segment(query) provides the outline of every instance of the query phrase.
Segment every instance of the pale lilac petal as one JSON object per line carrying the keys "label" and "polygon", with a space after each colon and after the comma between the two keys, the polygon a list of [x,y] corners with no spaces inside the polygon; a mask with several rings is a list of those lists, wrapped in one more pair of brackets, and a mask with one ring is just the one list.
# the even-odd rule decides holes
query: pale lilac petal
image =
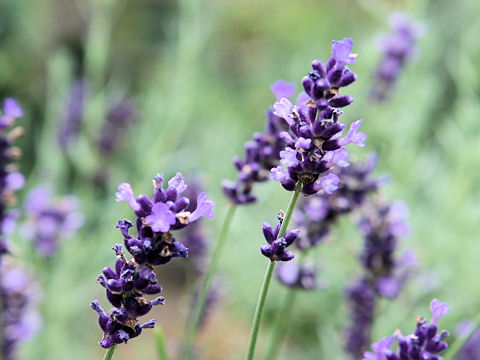
{"label": "pale lilac petal", "polygon": [[310,148],[312,141],[311,139],[306,139],[302,137],[301,137],[297,140],[296,145],[297,146],[295,147],[300,148],[307,150]]}
{"label": "pale lilac petal", "polygon": [[295,93],[296,87],[294,83],[291,83],[284,80],[278,80],[269,87],[277,99],[278,100],[282,98],[290,98]]}
{"label": "pale lilac petal", "polygon": [[351,64],[355,62],[356,54],[350,54],[353,47],[353,41],[349,38],[344,38],[343,40],[337,41],[332,41],[332,55],[336,61],[342,63],[347,64]]}
{"label": "pale lilac petal", "polygon": [[17,118],[23,116],[23,111],[19,105],[18,101],[16,99],[12,98],[6,98],[4,101],[4,111],[5,115],[13,117],[13,118]]}
{"label": "pale lilac petal", "polygon": [[297,158],[297,151],[288,147],[285,150],[280,152],[280,156],[281,158],[280,162],[284,165],[288,167],[293,167],[299,164],[300,162]]}
{"label": "pale lilac petal", "polygon": [[446,315],[450,312],[450,307],[445,303],[440,302],[440,301],[436,298],[432,300],[430,305],[430,309],[432,313],[432,318],[431,323],[436,326],[437,326],[438,322],[438,320],[442,317]]}
{"label": "pale lilac petal", "polygon": [[7,175],[5,180],[6,182],[6,187],[7,189],[15,191],[20,189],[23,188],[24,184],[25,184],[25,180],[22,174],[18,172],[12,172]]}
{"label": "pale lilac petal", "polygon": [[214,217],[213,206],[214,208],[214,202],[210,200],[207,199],[206,194],[203,192],[198,195],[197,200],[197,208],[192,213],[189,217],[189,221],[192,222],[198,219],[203,216],[207,218],[213,219]]}
{"label": "pale lilac petal", "polygon": [[353,143],[361,147],[365,146],[364,142],[367,138],[367,135],[359,131],[358,131],[363,120],[360,120],[353,122],[350,126],[349,132],[345,138],[339,140],[338,142],[340,146],[344,146]]}
{"label": "pale lilac petal", "polygon": [[274,180],[275,181],[281,182],[287,179],[289,175],[288,174],[288,173],[283,167],[279,166],[276,167],[271,169],[270,179]]}
{"label": "pale lilac petal", "polygon": [[130,184],[126,183],[123,183],[118,186],[119,191],[115,193],[116,201],[118,202],[122,201],[126,201],[131,207],[134,211],[138,211],[140,209],[140,205],[136,202],[133,190]]}
{"label": "pale lilac petal", "polygon": [[156,203],[152,208],[152,214],[145,217],[145,221],[151,227],[154,232],[162,232],[164,233],[169,231],[171,225],[176,224],[176,217],[174,213],[170,210],[169,206],[164,203]]}
{"label": "pale lilac petal", "polygon": [[177,192],[177,194],[180,194],[187,189],[187,185],[186,184],[183,176],[181,173],[177,172],[175,176],[171,179],[168,182],[169,189],[170,188],[175,188]]}
{"label": "pale lilac petal", "polygon": [[337,175],[333,173],[329,173],[329,174],[325,176],[320,178],[320,184],[323,189],[327,194],[331,194],[336,190],[338,189],[338,185],[340,181],[340,179]]}
{"label": "pale lilac petal", "polygon": [[323,160],[327,161],[327,167],[331,167],[336,165],[340,167],[347,167],[351,164],[346,160],[349,158],[350,154],[348,151],[343,148],[341,148],[334,151],[330,151],[325,154],[323,158]]}
{"label": "pale lilac petal", "polygon": [[286,98],[282,98],[282,99],[278,101],[273,104],[273,113],[277,116],[284,119],[290,126],[294,124],[292,116],[292,113],[294,109],[294,105],[287,99]]}

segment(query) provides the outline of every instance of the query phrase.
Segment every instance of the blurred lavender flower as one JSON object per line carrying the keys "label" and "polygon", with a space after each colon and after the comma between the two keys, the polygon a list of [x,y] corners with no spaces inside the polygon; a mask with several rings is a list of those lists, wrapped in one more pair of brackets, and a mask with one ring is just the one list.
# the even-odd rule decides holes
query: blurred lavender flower
{"label": "blurred lavender flower", "polygon": [[298,289],[307,290],[315,290],[325,286],[317,281],[317,276],[318,270],[316,267],[304,264],[298,265],[292,261],[284,264],[279,265],[276,269],[276,275],[278,280],[284,285]]}
{"label": "blurred lavender flower", "polygon": [[352,359],[359,359],[370,342],[371,330],[377,296],[392,298],[397,296],[413,265],[412,255],[408,253],[398,261],[394,258],[397,247],[397,239],[408,234],[409,228],[405,220],[407,210],[405,204],[398,202],[386,206],[380,201],[373,201],[365,210],[364,215],[359,224],[360,229],[364,235],[365,243],[363,251],[360,256],[364,273],[361,279],[355,281],[347,290],[347,294],[351,316],[350,323],[345,335],[345,348]]}
{"label": "blurred lavender flower", "polygon": [[[476,330],[465,343],[454,357],[454,360],[476,360],[480,359],[480,330]],[[457,327],[457,339],[462,339],[466,337],[473,329],[474,324],[471,321],[467,320],[461,322]]]}
{"label": "blurred lavender flower", "polygon": [[282,98],[273,105],[275,115],[285,120],[289,127],[289,131],[281,132],[280,137],[286,141],[286,148],[280,152],[281,164],[286,167],[278,166],[272,169],[271,174],[272,179],[280,182],[286,190],[293,191],[297,182],[302,181],[302,192],[306,195],[311,195],[321,191],[330,194],[336,190],[340,181],[338,175],[329,170],[334,166],[345,167],[349,165],[347,161],[349,154],[343,147],[351,143],[363,147],[366,135],[359,131],[362,119],[351,124],[348,134],[344,138],[340,137],[346,125],[337,122],[341,113],[340,109],[353,102],[353,98],[347,95],[340,95],[339,89],[349,85],[356,80],[356,76],[346,65],[354,62],[356,55],[351,53],[353,43],[352,39],[347,38],[340,41],[332,41],[332,56],[324,66],[320,60],[313,60],[312,65],[313,71],[303,78],[303,86],[307,96],[301,96],[302,102],[297,106],[293,105],[287,98]]}
{"label": "blurred lavender flower", "polygon": [[423,34],[423,28],[420,24],[416,23],[409,19],[407,15],[403,13],[395,13],[390,16],[389,20],[390,26],[394,32],[387,36],[382,36],[379,40],[379,45],[380,49],[383,53],[383,57],[376,71],[374,84],[371,92],[371,96],[378,101],[382,101],[389,97],[397,80],[406,64],[416,52],[416,40]]}
{"label": "blurred lavender flower", "polygon": [[187,210],[191,199],[180,195],[188,188],[182,175],[179,173],[168,182],[167,190],[163,189],[163,175],[159,174],[153,179],[154,193],[152,199],[142,194],[136,198],[130,185],[126,183],[120,185],[116,194],[116,201],[126,201],[133,209],[137,217],[136,223],[137,237],[129,234],[129,228],[134,225],[127,220],[120,221],[116,227],[121,230],[126,248],[135,259],[127,260],[122,252],[122,246],[118,244],[113,248],[117,255],[117,259],[114,269],[106,267],[98,278],[98,282],[105,288],[107,298],[114,307],[109,314],[102,309],[98,301],[92,302],[92,308],[99,314],[99,324],[104,333],[104,337],[100,342],[101,347],[108,348],[116,344],[125,343],[130,339],[139,336],[143,328],[153,328],[155,321],[151,320],[140,326],[137,318],[147,314],[153,306],[164,303],[164,297],[158,297],[151,301],[145,300],[144,295],[155,295],[160,293],[162,289],[153,270],[153,266],[167,263],[174,257],[188,257],[188,250],[184,245],[176,241],[171,232],[186,227],[203,216],[210,218],[214,217],[212,201],[206,199],[205,193],[200,193],[197,197],[197,206],[191,211]]}
{"label": "blurred lavender flower", "polygon": [[97,141],[97,145],[101,155],[106,157],[113,154],[120,146],[123,138],[129,126],[136,121],[137,117],[136,111],[133,102],[127,98],[122,98],[112,102],[108,110],[107,116],[100,131],[100,136]]}
{"label": "blurred lavender flower", "polygon": [[[233,182],[225,180],[222,184],[223,190],[228,199],[235,204],[243,204],[255,202],[256,198],[252,193],[253,185],[258,182],[264,182],[268,180],[271,169],[279,164],[280,158],[280,151],[285,147],[285,141],[278,135],[283,131],[288,129],[287,124],[280,118],[274,114],[272,109],[267,110],[267,121],[264,133],[255,133],[252,140],[246,143],[244,147],[245,151],[245,159],[234,158],[233,163],[239,172],[237,182]],[[282,80],[279,80],[270,87],[277,99],[281,96],[291,97],[295,91],[295,85]]]}
{"label": "blurred lavender flower", "polygon": [[45,187],[39,187],[32,190],[27,197],[25,202],[25,206],[27,217],[23,230],[24,235],[33,242],[39,254],[44,257],[51,257],[55,255],[62,240],[71,237],[84,224],[84,216],[79,210],[79,201],[74,195],[68,195],[54,201],[51,191]]}
{"label": "blurred lavender flower", "polygon": [[80,133],[83,124],[86,98],[88,94],[86,83],[84,79],[80,79],[75,82],[70,91],[69,97],[65,107],[63,118],[58,133],[58,143],[63,151],[67,150],[76,140]]}
{"label": "blurred lavender flower", "polygon": [[[417,319],[417,326],[415,331],[412,335],[404,336],[398,331],[394,336],[385,338],[373,344],[372,347],[374,353],[365,351],[363,359],[366,360],[415,360],[420,359],[441,360],[440,353],[447,349],[448,344],[442,340],[450,334],[444,330],[438,333],[438,322],[439,318],[449,313],[450,309],[446,303],[442,303],[437,299],[433,299],[430,306],[433,316],[429,326],[424,318]],[[390,349],[393,344],[395,339],[398,341],[398,350],[396,351]]]}
{"label": "blurred lavender flower", "polygon": [[0,212],[0,256],[6,253],[8,250],[6,235],[10,234],[15,229],[15,222],[18,216],[18,210],[8,210],[8,206],[15,203],[14,191],[21,189],[24,185],[25,181],[23,175],[17,171],[17,166],[11,162],[15,160],[21,155],[20,149],[12,145],[15,140],[23,134],[23,129],[19,127],[12,128],[16,118],[23,116],[23,111],[16,100],[12,98],[4,99],[3,112],[0,116]]}
{"label": "blurred lavender flower", "polygon": [[17,358],[17,349],[20,342],[25,341],[33,337],[40,327],[40,317],[36,309],[40,291],[38,286],[27,274],[12,263],[8,261],[3,261],[1,265],[0,302],[1,306],[0,313],[1,320],[0,324],[1,328],[1,357],[5,360],[12,360]]}

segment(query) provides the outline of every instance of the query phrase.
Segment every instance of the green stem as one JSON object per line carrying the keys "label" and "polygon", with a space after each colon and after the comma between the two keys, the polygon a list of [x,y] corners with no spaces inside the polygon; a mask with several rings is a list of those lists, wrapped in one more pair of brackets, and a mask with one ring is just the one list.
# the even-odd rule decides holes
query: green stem
{"label": "green stem", "polygon": [[462,338],[458,338],[454,341],[452,346],[448,349],[445,359],[451,360],[455,359],[454,358],[462,347],[470,338],[476,331],[480,329],[480,312],[473,321],[473,323],[470,330],[467,335]]}
{"label": "green stem", "polygon": [[[256,306],[248,349],[247,356],[247,360],[253,360],[257,340],[262,316],[270,283],[275,265],[276,261],[271,261],[268,266]],[[302,182],[299,181],[296,186],[295,191],[292,195],[277,238],[281,238],[285,235],[287,228],[297,202],[300,191],[302,187]]]}
{"label": "green stem", "polygon": [[165,346],[165,339],[163,331],[159,328],[154,330],[154,334],[156,339],[157,351],[158,356],[160,360],[168,360],[168,357]]}
{"label": "green stem", "polygon": [[265,359],[272,360],[276,358],[279,350],[279,346],[285,334],[284,330],[287,323],[290,317],[297,290],[291,287],[290,287],[284,298],[284,300],[281,306],[277,311],[274,321],[273,327],[273,331],[266,354]]}
{"label": "green stem", "polygon": [[228,231],[236,208],[234,204],[230,205],[228,210],[212,255],[209,267],[207,270],[198,298],[195,305],[192,318],[188,326],[184,349],[183,358],[186,360],[190,358],[191,352],[198,328],[202,314],[203,314],[206,301],[211,285],[215,273],[217,268],[219,259],[226,241]]}
{"label": "green stem", "polygon": [[103,360],[111,360],[113,357],[114,351],[115,353],[116,345],[114,345],[108,349],[105,355]]}

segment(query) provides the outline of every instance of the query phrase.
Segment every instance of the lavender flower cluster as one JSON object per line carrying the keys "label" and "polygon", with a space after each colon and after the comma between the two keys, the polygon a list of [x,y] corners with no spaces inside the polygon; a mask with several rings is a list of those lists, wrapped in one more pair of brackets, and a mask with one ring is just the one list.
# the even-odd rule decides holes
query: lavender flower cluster
{"label": "lavender flower cluster", "polygon": [[25,204],[27,218],[23,228],[23,234],[33,242],[40,256],[49,258],[56,254],[61,241],[70,237],[84,224],[84,216],[79,210],[79,201],[75,196],[71,195],[65,196],[57,200],[54,200],[50,190],[45,187],[39,187],[32,190],[27,197]]}
{"label": "lavender flower cluster", "polygon": [[390,16],[389,23],[393,31],[390,35],[379,38],[379,45],[380,49],[383,53],[383,57],[376,71],[374,84],[371,92],[371,96],[378,101],[382,101],[389,97],[398,78],[406,64],[416,52],[416,42],[423,32],[421,25],[412,21],[403,13],[395,13]]}
{"label": "lavender flower cluster", "polygon": [[[278,135],[283,131],[288,129],[286,123],[280,118],[273,113],[272,109],[267,110],[267,119],[265,131],[262,133],[258,132],[253,135],[253,139],[245,144],[244,149],[246,158],[242,159],[238,157],[234,158],[233,162],[239,173],[237,181],[233,182],[226,180],[222,182],[222,188],[227,198],[234,204],[242,204],[253,203],[258,199],[252,193],[254,183],[264,182],[268,180],[271,169],[279,164],[280,156],[280,151],[285,147],[285,141]],[[272,91],[277,98],[280,96],[291,96],[295,91],[295,85],[283,81],[279,81],[272,85]]]}
{"label": "lavender flower cluster", "polygon": [[378,200],[371,203],[359,224],[365,240],[363,251],[360,256],[363,268],[363,276],[352,284],[347,291],[347,296],[351,315],[350,324],[346,332],[346,339],[345,348],[354,360],[359,358],[370,341],[371,327],[373,322],[375,306],[378,296],[392,298],[397,295],[406,277],[411,265],[410,256],[406,256],[400,262],[395,259],[395,251],[397,247],[397,239],[408,234],[409,228],[405,220],[406,208],[403,203],[397,202],[387,206]]}
{"label": "lavender flower cluster", "polygon": [[12,98],[8,98],[4,100],[3,109],[3,114],[0,114],[0,209],[0,256],[4,254],[8,251],[6,236],[14,230],[16,218],[18,217],[18,211],[13,210],[9,211],[7,206],[15,203],[14,191],[21,189],[24,185],[25,181],[23,175],[17,171],[17,167],[13,163],[21,154],[20,149],[12,145],[14,141],[23,134],[23,129],[19,127],[12,128],[17,118],[23,116],[23,111],[16,100]]}
{"label": "lavender flower cluster", "polygon": [[298,181],[302,183],[302,192],[306,195],[312,195],[322,190],[327,193],[332,193],[337,189],[340,178],[330,170],[334,165],[342,167],[348,166],[347,158],[349,154],[344,147],[352,142],[362,147],[367,136],[359,131],[362,119],[352,123],[346,137],[340,138],[345,125],[338,122],[341,113],[340,109],[352,103],[354,99],[347,95],[340,95],[340,89],[349,85],[356,80],[356,76],[347,65],[354,63],[356,55],[351,53],[353,42],[350,38],[339,41],[333,41],[332,48],[332,56],[325,65],[319,60],[313,60],[312,65],[312,71],[302,79],[305,94],[300,96],[299,106],[293,105],[287,98],[283,98],[274,104],[274,114],[285,120],[289,127],[289,131],[279,134],[286,142],[286,148],[280,152],[281,162],[286,168],[279,166],[272,169],[271,179],[279,181],[286,190],[293,191]]}
{"label": "lavender flower cluster", "polygon": [[13,360],[17,358],[17,350],[20,341],[25,341],[32,337],[40,329],[40,317],[36,309],[40,291],[38,286],[29,275],[18,267],[18,264],[4,260],[1,265],[0,302],[1,305],[0,318],[2,340],[0,352],[2,359],[7,360]]}
{"label": "lavender flower cluster", "polygon": [[98,282],[105,288],[107,298],[114,307],[109,314],[102,309],[98,301],[92,302],[92,308],[99,314],[99,324],[104,333],[104,338],[100,341],[100,345],[105,348],[109,348],[116,344],[125,343],[130,339],[139,336],[143,328],[150,328],[154,326],[154,319],[140,325],[137,318],[147,314],[153,306],[164,303],[164,298],[160,296],[151,301],[145,299],[144,295],[155,295],[160,293],[162,289],[153,270],[153,266],[165,264],[175,257],[188,257],[188,250],[184,245],[176,241],[171,231],[183,229],[201,217],[213,218],[213,202],[207,199],[205,193],[200,193],[197,198],[197,207],[192,211],[188,211],[190,199],[180,195],[188,188],[182,175],[178,173],[168,183],[167,189],[163,189],[163,175],[159,174],[153,179],[154,193],[152,199],[142,194],[135,198],[133,191],[130,185],[126,183],[121,184],[116,195],[117,201],[127,201],[137,216],[136,222],[137,236],[129,235],[129,228],[134,225],[127,220],[119,221],[117,226],[124,237],[125,247],[134,259],[127,260],[121,250],[121,245],[117,244],[113,248],[117,255],[117,259],[114,269],[106,267],[98,278]]}
{"label": "lavender flower cluster", "polygon": [[[373,352],[365,352],[363,359],[366,360],[415,360],[419,359],[442,360],[442,358],[438,355],[448,348],[448,344],[443,341],[449,334],[446,330],[439,332],[438,327],[438,322],[440,318],[450,312],[450,308],[446,303],[442,303],[437,299],[433,299],[430,305],[430,309],[432,313],[432,319],[429,325],[424,318],[418,318],[415,333],[404,337],[399,331],[395,336],[384,338],[372,345]],[[391,348],[396,339],[398,343],[398,350],[394,352]]]}

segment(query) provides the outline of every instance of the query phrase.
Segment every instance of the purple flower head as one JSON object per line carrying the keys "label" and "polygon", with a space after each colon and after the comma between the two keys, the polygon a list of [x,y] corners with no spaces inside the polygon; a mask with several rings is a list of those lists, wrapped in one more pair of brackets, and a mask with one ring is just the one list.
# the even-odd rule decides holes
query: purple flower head
{"label": "purple flower head", "polygon": [[[448,345],[443,341],[449,334],[444,330],[439,332],[436,324],[427,325],[425,319],[421,318],[417,318],[417,325],[414,333],[408,336],[403,336],[398,330],[394,337],[398,341],[398,346],[396,352],[390,349],[394,341],[378,345],[380,342],[371,346],[377,354],[365,353],[365,360],[402,360],[433,359],[441,360],[442,358],[438,355],[447,349]],[[442,308],[440,313],[445,314],[447,306],[435,299],[431,302],[438,311],[437,307]]]}
{"label": "purple flower head", "polygon": [[357,56],[356,54],[352,54],[351,51],[353,47],[353,42],[350,38],[346,38],[339,41],[332,40],[332,55],[335,60],[336,61],[342,64],[350,64],[354,63]]}
{"label": "purple flower head", "polygon": [[332,45],[332,56],[325,65],[319,60],[313,60],[312,65],[312,71],[302,80],[305,93],[298,101],[300,106],[295,106],[287,98],[282,98],[273,105],[275,115],[285,120],[289,127],[288,131],[280,134],[286,144],[285,149],[280,152],[281,162],[287,169],[284,173],[275,167],[273,178],[280,182],[286,190],[293,191],[297,182],[301,182],[303,195],[312,195],[322,190],[328,193],[334,192],[338,184],[336,175],[330,173],[332,166],[348,166],[348,153],[343,147],[351,143],[357,144],[363,148],[366,135],[358,131],[361,120],[354,122],[351,126],[348,134],[343,140],[339,137],[346,126],[338,121],[342,113],[340,109],[349,105],[354,100],[349,96],[340,94],[341,88],[346,87],[356,80],[356,76],[346,65],[354,62],[354,57],[351,53],[353,43],[350,38],[339,41],[334,41]]}
{"label": "purple flower head", "polygon": [[278,234],[280,229],[280,223],[274,230],[269,223],[264,222],[262,226],[263,234],[269,245],[262,245],[260,249],[263,255],[267,257],[272,261],[289,261],[293,259],[295,255],[292,252],[285,250],[288,246],[292,245],[298,236],[300,230],[295,230],[287,232],[284,237],[278,238]]}
{"label": "purple flower head", "polygon": [[81,131],[83,124],[85,108],[85,104],[88,94],[88,89],[84,80],[80,79],[74,83],[70,91],[69,97],[66,102],[62,122],[58,132],[58,142],[61,148],[64,150],[68,149],[77,139]]}
{"label": "purple flower head", "polygon": [[390,16],[389,22],[393,32],[388,35],[379,38],[379,47],[383,54],[383,56],[377,68],[375,75],[375,79],[371,93],[372,98],[378,101],[384,101],[389,97],[406,64],[409,62],[416,52],[416,44],[417,40],[422,34],[422,26],[412,21],[403,13],[395,13]]}
{"label": "purple flower head", "polygon": [[279,101],[282,98],[289,98],[294,95],[296,88],[295,84],[282,80],[277,80],[276,82],[272,84],[270,88],[272,92]]}
{"label": "purple flower head", "polygon": [[431,324],[437,326],[440,318],[446,315],[450,312],[450,307],[445,303],[440,302],[439,300],[435,298],[431,301],[430,305],[430,309],[432,313],[432,317]]}
{"label": "purple flower head", "polygon": [[40,328],[41,322],[37,307],[40,290],[38,285],[28,273],[18,267],[18,265],[6,259],[2,259],[0,270],[2,275],[0,281],[0,294],[2,301],[2,307],[0,311],[0,315],[2,319],[1,327],[2,337],[2,345],[1,350],[2,358],[8,360],[18,358],[17,351],[20,343],[28,340],[34,336]]}
{"label": "purple flower head", "polygon": [[72,195],[68,195],[58,199],[54,199],[52,193],[48,188],[42,186],[32,190],[28,195],[25,202],[25,206],[27,218],[23,228],[23,234],[33,242],[39,254],[44,257],[50,257],[55,255],[62,241],[67,239],[74,235],[84,222],[84,216],[79,210],[80,205],[78,199]]}
{"label": "purple flower head", "polygon": [[23,116],[23,111],[19,104],[17,100],[13,98],[6,98],[4,101],[4,106],[3,104],[4,110],[4,114],[13,118],[18,118]]}
{"label": "purple flower head", "polygon": [[315,290],[320,288],[323,286],[317,279],[317,274],[318,270],[314,267],[306,265],[298,265],[293,262],[288,262],[276,267],[276,272],[277,278],[283,285],[291,287],[298,289],[307,290]]}

